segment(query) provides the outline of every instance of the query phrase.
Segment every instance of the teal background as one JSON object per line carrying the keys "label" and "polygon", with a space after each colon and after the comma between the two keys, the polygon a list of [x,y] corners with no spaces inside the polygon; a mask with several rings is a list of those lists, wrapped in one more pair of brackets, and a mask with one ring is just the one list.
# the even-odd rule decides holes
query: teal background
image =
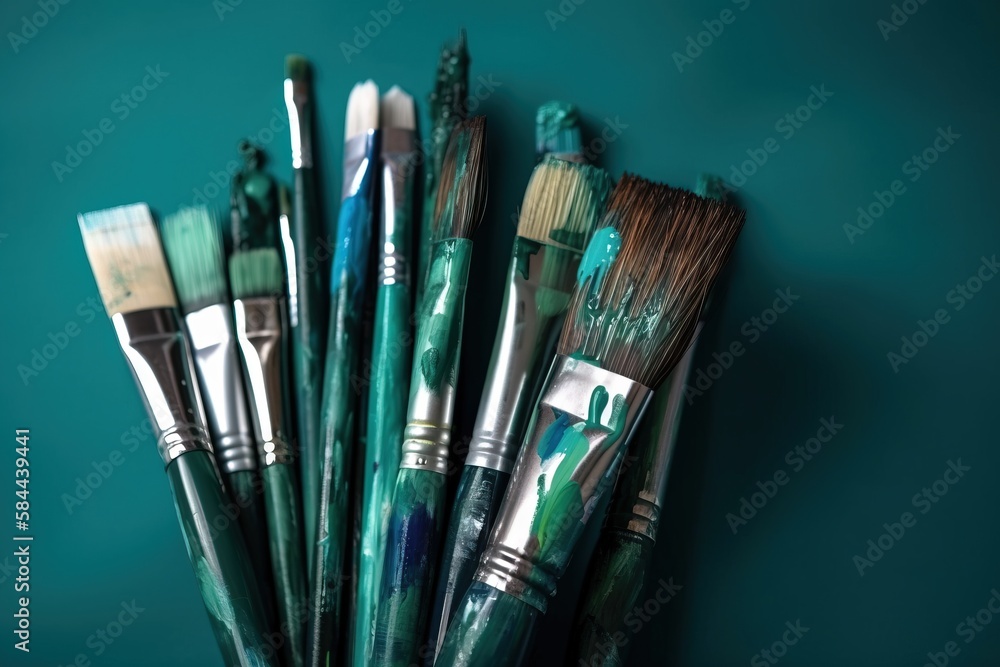
{"label": "teal background", "polygon": [[[517,206],[533,162],[533,110],[548,98],[574,100],[583,112],[589,137],[598,136],[609,117],[627,126],[598,158],[616,177],[626,170],[687,187],[703,169],[726,175],[772,136],[780,146],[738,192],[748,219],[694,363],[703,371],[736,340],[746,351],[686,409],[656,556],[659,569],[684,588],[634,636],[633,664],[722,665],[769,664],[754,656],[781,638],[787,620],[810,629],[780,660],[781,665],[921,665],[952,640],[961,650],[949,663],[969,667],[1000,663],[1000,618],[983,627],[968,644],[955,626],[984,607],[1000,577],[997,519],[997,330],[1000,281],[991,281],[958,312],[946,295],[1000,249],[996,210],[998,16],[995,3],[928,0],[886,41],[875,23],[893,11],[885,2],[612,2],[584,0],[553,28],[544,12],[559,11],[557,0],[487,4],[411,0],[349,64],[338,48],[386,2],[271,2],[244,0],[220,17],[210,0],[149,3],[72,0],[15,53],[6,36],[0,46],[4,101],[0,107],[0,269],[4,317],[0,381],[0,545],[13,533],[14,428],[31,427],[32,653],[13,651],[11,547],[0,546],[0,664],[68,665],[81,653],[95,665],[214,665],[220,662],[184,549],[153,441],[127,435],[145,416],[106,317],[86,304],[98,295],[76,227],[75,213],[139,200],[168,213],[224,174],[239,138],[266,128],[275,110],[282,125],[268,148],[281,178],[290,174],[281,87],[285,52],[302,52],[314,61],[327,208],[337,197],[345,102],[352,83],[371,76],[384,88],[397,82],[424,102],[440,45],[466,26],[476,77],[497,83],[478,109],[489,117],[490,208],[476,251],[476,298],[470,299],[462,408],[467,417],[475,402],[492,335]],[[579,561],[556,602],[535,662],[555,658],[563,642]],[[106,116],[116,128],[60,183],[50,165]],[[886,357],[941,307],[952,317],[909,363],[894,372]],[[907,190],[864,234],[849,241],[843,227],[898,177]],[[909,510],[917,523],[861,577],[852,559]],[[780,469],[790,480],[734,535],[725,518]],[[961,138],[913,184],[901,165],[933,142],[938,127],[951,127]],[[832,415],[844,428],[797,473],[784,458]],[[71,322],[80,330],[40,374],[23,383],[17,368]],[[924,515],[910,501],[958,459],[972,469]],[[124,120],[115,115],[111,102],[141,81],[147,64],[170,74]],[[66,510],[62,497],[116,449],[122,461],[82,505]],[[671,58],[726,8],[736,17],[682,72]],[[834,95],[789,139],[774,126],[822,84]],[[91,636],[132,599],[145,611],[99,655]],[[745,332],[785,287],[800,299],[753,343]],[[0,11],[2,33],[21,30],[23,17],[40,10],[31,0],[8,0]]]}

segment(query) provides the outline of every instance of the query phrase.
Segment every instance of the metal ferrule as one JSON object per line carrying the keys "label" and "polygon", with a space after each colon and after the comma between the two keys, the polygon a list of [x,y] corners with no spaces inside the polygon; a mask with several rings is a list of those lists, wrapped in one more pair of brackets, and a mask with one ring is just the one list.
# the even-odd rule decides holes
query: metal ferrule
{"label": "metal ferrule", "polygon": [[266,297],[235,299],[234,308],[236,335],[241,353],[249,389],[251,412],[259,446],[260,460],[263,466],[290,463],[293,459],[293,453],[283,429],[282,324],[282,314],[279,301]]}
{"label": "metal ferrule", "polygon": [[228,473],[257,469],[255,442],[248,410],[230,308],[227,304],[216,304],[189,313],[184,317],[193,352],[194,362],[205,407],[209,431],[211,435],[217,461],[222,471]]}
{"label": "metal ferrule", "polygon": [[284,94],[289,120],[293,169],[312,168],[313,164],[311,131],[312,115],[310,84],[304,81],[296,82],[287,77],[284,82]]}
{"label": "metal ferrule", "polygon": [[405,232],[398,227],[404,215],[411,215],[417,153],[414,131],[395,128],[381,129],[382,196],[378,280],[381,285],[409,284],[410,276],[405,247],[398,241]]}
{"label": "metal ferrule", "polygon": [[670,464],[675,447],[684,398],[684,388],[693,360],[695,345],[702,326],[700,322],[696,334],[681,361],[676,365],[669,378],[660,388],[650,410],[657,413],[647,415],[646,419],[654,421],[655,427],[650,432],[650,442],[638,442],[633,449],[636,459],[629,458],[619,477],[607,520],[608,527],[624,529],[647,537],[655,541],[658,527],[659,515],[664,501]]}
{"label": "metal ferrule", "polygon": [[165,466],[186,452],[201,450],[211,452],[212,448],[205,422],[205,414],[198,391],[191,351],[181,329],[175,308],[153,308],[112,315],[111,320],[142,395],[157,436],[157,447]]}
{"label": "metal ferrule", "polygon": [[365,185],[373,183],[376,166],[376,143],[379,131],[372,129],[364,133],[353,137],[346,141],[344,147],[342,200],[358,194]]}
{"label": "metal ferrule", "polygon": [[[546,314],[539,308],[538,299],[542,270],[547,253],[560,250],[517,237],[515,241],[515,253],[510,264],[502,309],[491,360],[465,465],[482,467],[508,473],[513,469],[517,453],[539,382],[543,379],[543,366],[551,357],[550,353],[555,342],[554,332],[562,323],[564,312],[557,315]],[[527,272],[523,271],[524,256],[518,257],[518,245],[533,245],[539,249],[527,255]],[[566,297],[568,302],[573,283],[572,278],[567,286]],[[571,266],[568,275],[575,275],[575,266]]]}
{"label": "metal ferrule", "polygon": [[[641,414],[651,393],[648,388],[628,378],[599,368],[586,362],[560,355],[556,357],[541,393],[494,529],[475,578],[544,612],[586,523],[616,474],[635,423]],[[543,554],[535,528],[536,517],[541,515],[551,497],[553,479],[568,479],[578,484],[581,503],[577,510],[550,520],[563,527],[554,530],[556,544],[549,544]],[[561,417],[563,430],[575,429],[585,438],[587,450],[568,471],[559,467],[567,460],[566,454],[555,454],[543,459],[541,447],[554,436],[550,430]],[[607,402],[594,401],[594,397],[604,391]]]}

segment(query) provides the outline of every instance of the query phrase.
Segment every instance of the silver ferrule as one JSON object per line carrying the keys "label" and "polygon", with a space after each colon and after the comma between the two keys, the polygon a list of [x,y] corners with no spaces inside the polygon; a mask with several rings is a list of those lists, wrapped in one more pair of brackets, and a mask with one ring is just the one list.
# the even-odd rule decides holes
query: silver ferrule
{"label": "silver ferrule", "polygon": [[284,82],[284,96],[288,114],[291,141],[292,163],[293,169],[311,168],[313,164],[311,137],[311,124],[310,83],[303,81],[296,82],[287,77]]}
{"label": "silver ferrule", "polygon": [[189,313],[184,317],[193,352],[195,366],[217,461],[225,474],[256,469],[256,448],[245,393],[229,304],[216,304]]}
{"label": "silver ferrule", "polygon": [[424,470],[445,475],[448,471],[448,465],[453,417],[455,389],[449,382],[444,381],[438,391],[432,391],[418,384],[411,392],[408,409],[408,418],[403,434],[401,468]]}
{"label": "silver ferrule", "polygon": [[211,452],[212,446],[205,424],[205,414],[199,393],[190,349],[181,329],[175,308],[153,308],[113,315],[111,319],[121,346],[138,385],[156,433],[158,450],[165,466],[186,452],[200,450]]}
{"label": "silver ferrule", "polygon": [[[552,314],[550,310],[539,307],[540,280],[547,253],[564,251],[519,238],[515,239],[515,252],[510,265],[497,334],[465,465],[482,467],[508,473],[512,470],[539,383],[544,378],[542,365],[550,359],[555,340],[554,334],[562,322],[564,313]],[[529,244],[538,248],[530,254],[522,250]],[[543,287],[550,293],[544,296],[551,299],[553,288]],[[563,294],[567,303],[571,292],[567,291]],[[567,288],[572,290],[572,280]]]}
{"label": "silver ferrule", "polygon": [[[591,514],[613,481],[634,426],[646,404],[651,391],[640,383],[582,361],[557,355],[541,393],[494,528],[475,578],[544,612]],[[560,451],[561,445],[572,446],[572,451]],[[566,502],[577,495],[578,501]]]}
{"label": "silver ferrule", "polygon": [[375,149],[378,130],[368,130],[367,132],[354,136],[345,142],[343,157],[343,172],[342,201],[359,193],[365,184],[370,188],[376,173],[376,154]]}
{"label": "silver ferrule", "polygon": [[405,236],[410,231],[401,227],[401,221],[412,220],[412,210],[416,160],[417,158],[415,132],[398,128],[381,129],[382,196],[378,280],[381,285],[410,284],[410,270],[406,253],[409,243]]}
{"label": "silver ferrule", "polygon": [[248,385],[252,419],[258,441],[261,466],[290,463],[293,459],[293,454],[282,425],[284,407],[283,402],[282,315],[280,301],[266,297],[235,299],[234,304],[235,328]]}

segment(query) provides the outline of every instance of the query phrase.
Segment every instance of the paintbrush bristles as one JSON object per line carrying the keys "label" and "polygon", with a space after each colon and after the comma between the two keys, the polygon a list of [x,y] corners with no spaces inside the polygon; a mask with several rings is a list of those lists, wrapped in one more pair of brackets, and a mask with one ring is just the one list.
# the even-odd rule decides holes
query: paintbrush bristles
{"label": "paintbrush bristles", "polygon": [[303,81],[308,81],[311,77],[311,69],[308,61],[304,56],[297,54],[288,54],[285,59],[285,66],[286,78],[296,82]]}
{"label": "paintbrush bristles", "polygon": [[604,274],[597,272],[583,276],[573,295],[559,345],[559,353],[576,355],[651,387],[657,386],[685,352],[709,290],[729,254],[744,221],[744,212],[730,205],[626,174],[612,193],[605,222],[618,230],[621,241],[619,250]]}
{"label": "paintbrush bristles", "polygon": [[216,221],[205,206],[183,209],[165,218],[162,228],[163,243],[183,310],[188,312],[226,301],[227,292],[225,274],[223,266],[221,235]]}
{"label": "paintbrush bristles", "polygon": [[488,184],[486,152],[486,116],[476,116],[460,123],[452,132],[443,160],[435,206],[435,225],[432,239],[436,241],[447,238],[470,238],[480,223],[484,214]]}
{"label": "paintbrush bristles", "polygon": [[612,185],[611,179],[603,169],[549,156],[535,168],[527,186],[521,208],[517,230],[518,235],[544,244],[560,246],[582,253],[593,230],[603,213]]}
{"label": "paintbrush bristles", "polygon": [[161,307],[176,307],[177,301],[157,231],[149,207],[143,203],[78,215],[86,253],[108,315]]}
{"label": "paintbrush bristles", "polygon": [[372,80],[356,84],[349,95],[346,117],[345,138],[347,140],[370,131],[379,127],[379,91],[377,86]]}
{"label": "paintbrush bristles", "polygon": [[536,115],[536,151],[539,155],[550,154],[557,154],[566,159],[572,159],[576,161],[582,161],[582,143],[579,114],[577,107],[569,102],[551,101],[539,106]]}
{"label": "paintbrush bristles", "polygon": [[230,278],[234,300],[256,297],[268,297],[277,298],[282,292],[282,267],[280,257],[277,250],[272,248],[261,248],[252,250],[237,252],[232,255],[229,262]]}
{"label": "paintbrush bristles", "polygon": [[416,129],[415,111],[413,98],[398,86],[394,86],[381,98],[380,117],[380,125],[385,128],[397,128],[411,131]]}

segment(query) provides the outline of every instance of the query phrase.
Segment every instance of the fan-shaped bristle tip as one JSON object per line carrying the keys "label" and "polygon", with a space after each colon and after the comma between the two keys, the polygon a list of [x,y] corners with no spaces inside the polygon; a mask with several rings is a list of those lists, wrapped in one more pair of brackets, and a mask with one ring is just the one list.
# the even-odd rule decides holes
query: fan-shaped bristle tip
{"label": "fan-shaped bristle tip", "polygon": [[413,97],[398,86],[394,86],[382,96],[380,111],[380,125],[385,128],[397,128],[407,130],[416,130],[416,117]]}
{"label": "fan-shaped bristle tip", "polygon": [[379,127],[379,91],[377,85],[371,80],[355,84],[349,96],[346,118],[345,138],[348,139],[366,133]]}
{"label": "fan-shaped bristle tip", "polygon": [[285,59],[285,68],[286,78],[296,81],[304,81],[311,78],[311,68],[308,60],[303,56],[299,54],[288,54]]}
{"label": "fan-shaped bristle tip", "polygon": [[524,195],[518,223],[517,234],[544,244],[560,246],[582,253],[587,241],[604,211],[612,183],[608,174],[600,168],[549,156],[535,167]]}

